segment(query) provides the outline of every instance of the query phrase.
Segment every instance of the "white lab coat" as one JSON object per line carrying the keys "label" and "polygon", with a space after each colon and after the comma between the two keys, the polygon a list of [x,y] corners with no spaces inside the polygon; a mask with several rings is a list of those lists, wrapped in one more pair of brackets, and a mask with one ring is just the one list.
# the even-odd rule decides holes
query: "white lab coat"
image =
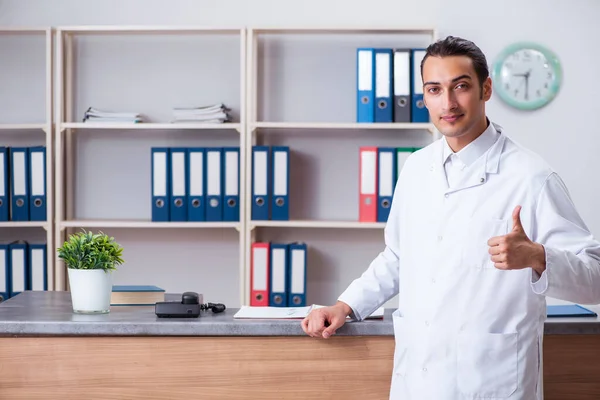
{"label": "white lab coat", "polygon": [[[399,294],[399,307],[393,314],[395,350],[390,400],[461,400],[480,398],[531,400],[542,399],[541,353],[546,306],[545,296],[586,304],[600,303],[600,247],[577,212],[561,179],[541,158],[517,144],[503,133],[501,126],[493,125],[501,135],[488,151],[467,169],[460,185],[449,190],[442,161],[443,138],[410,156],[405,164],[397,185],[385,233],[385,248],[360,277],[353,281],[339,298],[351,306],[354,318],[361,320],[394,296]],[[531,268],[507,271],[496,269],[489,255],[487,242],[490,237],[507,234],[512,228],[512,213],[516,205],[522,205],[521,220],[528,238],[545,246],[547,268],[540,278]]]}

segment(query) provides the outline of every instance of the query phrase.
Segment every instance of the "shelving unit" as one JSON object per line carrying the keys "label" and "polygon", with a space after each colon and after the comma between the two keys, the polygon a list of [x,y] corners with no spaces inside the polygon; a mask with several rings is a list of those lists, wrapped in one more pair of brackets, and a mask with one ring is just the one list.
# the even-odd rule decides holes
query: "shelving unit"
{"label": "shelving unit", "polygon": [[[52,130],[53,124],[53,86],[52,82],[53,68],[53,30],[49,27],[17,26],[13,27],[0,27],[0,52],[2,59],[0,63],[3,73],[0,84],[3,88],[0,98],[0,145],[25,147],[42,145],[46,147],[46,197],[47,221],[10,221],[0,222],[0,235],[3,241],[26,240],[40,244],[43,239],[47,246],[48,287],[50,291],[54,286],[53,261],[54,232],[53,228],[54,194],[54,159]],[[4,54],[5,50],[11,54]]]}
{"label": "shelving unit", "polygon": [[[206,295],[234,282],[226,272],[219,284],[212,270],[215,260],[223,259],[227,266],[221,269],[240,275],[244,273],[244,196],[240,196],[240,222],[155,222],[151,221],[150,147],[240,146],[240,166],[245,165],[246,108],[246,30],[239,28],[214,28],[195,26],[76,26],[57,28],[58,102],[56,132],[56,236],[60,241],[81,228],[116,232],[128,256],[120,269],[131,282],[170,286],[179,281],[180,290],[197,290]],[[223,102],[236,113],[233,121],[224,123],[171,123],[167,113],[173,106],[200,106]],[[82,122],[83,111],[91,106],[104,110],[141,112],[149,118],[143,123]],[[56,259],[57,290],[65,290],[67,283],[66,270],[62,262]],[[246,191],[242,168],[240,174],[240,194]],[[180,67],[188,72],[187,77],[180,76]],[[227,242],[223,250],[219,250],[219,242]],[[228,262],[235,259],[236,263],[233,270]],[[228,303],[242,302],[237,296]],[[227,252],[226,256],[220,257],[218,251]],[[101,83],[112,85],[105,90]],[[206,276],[210,284],[199,277]],[[244,290],[240,281],[239,291]]]}
{"label": "shelving unit", "polygon": [[[313,289],[308,285],[309,302],[329,302],[349,280],[357,276],[383,247],[383,222],[365,223],[358,222],[358,145],[421,146],[440,137],[431,123],[357,123],[355,115],[355,52],[358,47],[423,47],[437,39],[436,29],[369,28],[357,27],[325,28],[259,28],[176,26],[76,26],[56,28],[56,59],[53,67],[52,29],[0,29],[0,34],[45,34],[46,43],[46,116],[44,121],[0,121],[0,137],[8,132],[44,132],[48,153],[48,222],[0,222],[0,228],[43,228],[47,233],[50,289],[67,290],[66,270],[54,250],[69,234],[82,229],[101,230],[118,237],[126,249],[135,252],[125,270],[130,278],[155,274],[154,284],[174,285],[207,279],[198,283],[199,290],[228,291],[229,299],[215,298],[236,305],[249,304],[250,250],[254,241],[305,241],[308,245],[309,278],[317,276]],[[240,146],[240,222],[152,222],[150,216],[150,147]],[[255,144],[291,146],[290,221],[253,221],[251,217],[251,150]],[[231,123],[171,123],[168,114],[170,107],[215,104],[221,101],[236,113]],[[142,123],[82,122],[83,112],[90,106],[113,111],[137,111],[150,118]],[[57,69],[55,93],[50,79]],[[325,292],[321,297],[311,296],[311,290]],[[188,271],[177,269],[186,263]],[[167,270],[161,264],[170,263]]]}
{"label": "shelving unit", "polygon": [[[245,259],[246,263],[243,298],[246,305],[250,303],[251,245],[257,241],[277,242],[304,241],[308,244],[307,273],[307,303],[331,303],[346,285],[360,274],[383,247],[383,223],[362,223],[358,221],[358,145],[415,146],[415,140],[425,145],[440,137],[431,123],[356,123],[356,49],[360,47],[423,48],[438,38],[436,28],[341,28],[260,28],[248,30],[247,124],[248,128],[246,148],[250,151],[254,145],[290,146],[290,221],[253,221],[251,215],[251,190],[246,191]],[[251,188],[251,156],[246,157],[246,187]],[[355,243],[363,250],[357,262]]]}

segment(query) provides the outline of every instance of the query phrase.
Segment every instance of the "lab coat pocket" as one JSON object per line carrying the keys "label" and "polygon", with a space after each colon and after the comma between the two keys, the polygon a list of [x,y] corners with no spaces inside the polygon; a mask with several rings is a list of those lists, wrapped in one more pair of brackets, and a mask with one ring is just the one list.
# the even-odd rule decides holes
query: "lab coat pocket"
{"label": "lab coat pocket", "polygon": [[508,397],[516,391],[518,384],[518,333],[507,333],[461,332],[458,337],[457,372],[457,385],[459,390],[463,395],[471,397],[480,397],[501,399]]}
{"label": "lab coat pocket", "polygon": [[471,265],[478,269],[495,269],[494,263],[491,259],[488,242],[492,237],[507,235],[510,224],[508,219],[488,218],[477,218],[472,221],[465,236],[466,240],[464,247],[463,260],[466,265]]}
{"label": "lab coat pocket", "polygon": [[394,378],[399,377],[404,377],[407,371],[408,359],[408,350],[410,342],[410,337],[407,324],[404,317],[400,315],[399,311],[397,310],[392,314],[395,340],[395,345],[393,369]]}

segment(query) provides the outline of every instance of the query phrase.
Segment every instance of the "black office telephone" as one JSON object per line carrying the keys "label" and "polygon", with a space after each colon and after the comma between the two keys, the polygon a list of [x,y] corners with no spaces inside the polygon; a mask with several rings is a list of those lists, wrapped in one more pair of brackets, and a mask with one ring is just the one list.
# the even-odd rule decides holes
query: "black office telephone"
{"label": "black office telephone", "polygon": [[181,302],[159,302],[155,303],[155,314],[160,318],[195,318],[200,316],[200,312],[206,310],[211,310],[215,313],[223,312],[226,308],[224,304],[218,303],[213,303],[199,304],[199,295],[194,292],[183,292]]}

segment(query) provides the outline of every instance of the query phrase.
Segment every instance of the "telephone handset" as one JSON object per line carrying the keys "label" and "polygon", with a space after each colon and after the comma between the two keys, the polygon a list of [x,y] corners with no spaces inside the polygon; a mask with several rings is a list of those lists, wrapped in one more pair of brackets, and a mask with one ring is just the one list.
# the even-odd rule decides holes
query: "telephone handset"
{"label": "telephone handset", "polygon": [[199,304],[199,295],[195,292],[183,292],[181,302],[157,302],[155,305],[155,314],[160,318],[195,318],[200,316],[200,311],[211,309],[215,313],[223,312],[226,308],[224,304],[218,303],[213,303]]}

